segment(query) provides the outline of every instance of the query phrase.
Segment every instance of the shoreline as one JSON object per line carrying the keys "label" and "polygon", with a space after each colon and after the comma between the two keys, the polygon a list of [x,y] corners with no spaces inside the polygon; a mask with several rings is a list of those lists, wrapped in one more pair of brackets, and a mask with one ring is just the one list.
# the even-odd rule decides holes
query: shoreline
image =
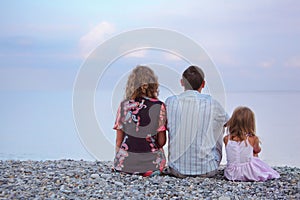
{"label": "shoreline", "polygon": [[182,179],[169,176],[164,176],[144,177],[136,175],[129,175],[115,172],[111,172],[112,161],[90,161],[66,159],[60,160],[51,160],[39,161],[27,160],[23,161],[17,160],[0,160],[0,199],[32,199],[36,198],[40,199],[88,199],[122,199],[126,198],[137,199],[202,199],[263,199],[300,199],[300,168],[285,166],[284,167],[278,166],[272,167],[280,173],[281,178],[262,182],[236,182],[226,180],[223,175],[224,166],[220,166],[217,175],[212,178],[190,177]]}

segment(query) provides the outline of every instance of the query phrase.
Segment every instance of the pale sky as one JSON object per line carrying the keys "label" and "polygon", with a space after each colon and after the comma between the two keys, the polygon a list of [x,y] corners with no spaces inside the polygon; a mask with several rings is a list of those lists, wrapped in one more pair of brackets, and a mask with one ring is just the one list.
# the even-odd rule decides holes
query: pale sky
{"label": "pale sky", "polygon": [[214,62],[222,77],[226,90],[231,91],[251,91],[280,90],[289,91],[300,90],[300,86],[297,82],[300,74],[300,2],[296,0],[256,1],[198,1],[194,0],[184,1],[132,1],[128,2],[116,1],[55,1],[11,0],[9,1],[1,1],[0,14],[1,21],[0,44],[0,90],[7,90],[54,90],[71,90],[76,74],[86,55],[105,40],[126,31],[146,27],[157,27],[177,31],[191,38],[204,48]]}
{"label": "pale sky", "polygon": [[[77,74],[91,51],[109,39],[128,31],[149,27],[172,30],[184,35],[199,44],[206,52],[214,63],[223,81],[225,90],[228,95],[229,114],[236,105],[244,104],[252,106],[257,114],[259,123],[258,128],[263,139],[270,138],[267,134],[284,135],[284,141],[277,137],[277,143],[285,147],[295,146],[290,150],[297,149],[295,141],[299,141],[299,112],[295,108],[299,107],[300,78],[300,0],[248,0],[244,1],[222,0],[166,0],[142,1],[90,0],[86,1],[58,0],[0,0],[0,7],[0,153],[0,157],[24,155],[25,159],[90,158],[80,143],[75,126],[72,105],[72,93]],[[113,125],[116,106],[109,105],[117,102],[113,97],[123,95],[117,92],[104,101],[102,90],[111,90],[124,79],[124,75],[138,64],[150,63],[165,64],[175,68],[180,74],[188,66],[176,56],[159,51],[137,51],[114,62],[100,82],[96,96],[96,113],[101,123],[105,125],[105,133],[114,139]],[[281,152],[280,164],[289,163],[299,166],[299,159],[292,157],[287,148]],[[179,80],[166,74],[167,82],[179,83]],[[113,155],[113,142],[111,142],[109,157],[104,158],[111,160]],[[273,148],[266,148],[265,155],[272,155]],[[263,144],[270,147],[274,141],[264,140]],[[271,94],[257,97],[255,92]],[[166,93],[159,97],[164,97],[171,94]],[[279,106],[283,101],[285,107]],[[286,136],[287,131],[291,136]],[[243,92],[249,92],[245,96]],[[277,95],[273,100],[273,94]]]}

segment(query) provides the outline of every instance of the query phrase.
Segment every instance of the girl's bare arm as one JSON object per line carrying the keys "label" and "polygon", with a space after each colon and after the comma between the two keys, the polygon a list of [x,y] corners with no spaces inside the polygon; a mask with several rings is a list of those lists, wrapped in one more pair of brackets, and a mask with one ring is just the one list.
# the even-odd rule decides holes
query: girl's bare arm
{"label": "girl's bare arm", "polygon": [[259,152],[260,154],[261,148],[259,145],[259,140],[257,136],[254,136],[253,143],[253,152],[255,156],[256,154],[256,157]]}
{"label": "girl's bare arm", "polygon": [[227,144],[229,135],[228,137],[228,135],[223,138],[223,141],[226,147]]}

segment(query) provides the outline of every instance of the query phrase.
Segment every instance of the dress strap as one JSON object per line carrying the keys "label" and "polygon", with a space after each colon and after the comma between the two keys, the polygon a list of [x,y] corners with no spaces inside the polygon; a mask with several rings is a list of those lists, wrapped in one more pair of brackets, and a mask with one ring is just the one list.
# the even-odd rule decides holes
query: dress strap
{"label": "dress strap", "polygon": [[250,133],[246,133],[248,134],[244,134],[248,137],[247,138],[253,135]]}
{"label": "dress strap", "polygon": [[248,134],[246,140],[247,145],[248,145],[253,148],[253,147],[250,142],[249,139],[250,136]]}
{"label": "dress strap", "polygon": [[249,140],[249,136],[250,137],[254,135],[250,133],[247,133],[246,136],[247,138],[246,139],[249,144],[250,144]]}
{"label": "dress strap", "polygon": [[228,134],[228,141],[231,140],[231,136],[232,135]]}

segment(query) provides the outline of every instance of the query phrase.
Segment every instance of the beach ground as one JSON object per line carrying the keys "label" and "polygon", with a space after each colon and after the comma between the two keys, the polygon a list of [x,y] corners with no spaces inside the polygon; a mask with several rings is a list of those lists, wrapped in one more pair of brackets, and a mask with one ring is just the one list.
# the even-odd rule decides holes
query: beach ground
{"label": "beach ground", "polygon": [[85,161],[65,160],[43,161],[28,161],[8,160],[6,161],[0,161],[0,199],[299,199],[300,185],[300,168],[290,167],[274,167],[281,175],[280,179],[271,180],[264,182],[235,182],[226,180],[223,175],[224,167],[220,167],[217,175],[213,178],[190,177],[183,179],[167,176],[144,177],[136,175],[130,175],[113,172],[111,173],[112,161]]}

